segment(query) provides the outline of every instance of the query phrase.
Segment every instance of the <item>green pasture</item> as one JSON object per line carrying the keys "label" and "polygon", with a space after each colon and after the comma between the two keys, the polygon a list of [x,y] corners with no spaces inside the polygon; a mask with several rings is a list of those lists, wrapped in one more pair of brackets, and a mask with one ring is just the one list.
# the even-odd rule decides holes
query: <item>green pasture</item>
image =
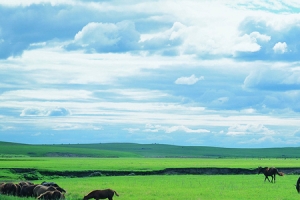
{"label": "green pasture", "polygon": [[[27,177],[32,177],[35,184],[44,181],[51,181],[56,182],[67,191],[66,200],[78,200],[93,189],[100,189],[111,188],[117,191],[121,197],[114,197],[115,200],[155,200],[162,199],[173,200],[185,199],[189,200],[234,199],[240,199],[291,200],[300,198],[294,186],[299,176],[293,175],[277,176],[275,184],[264,181],[264,175],[255,173],[250,175],[156,175],[140,176],[132,174],[131,176],[103,176],[78,178],[64,176],[64,172],[71,171],[127,171],[132,172],[162,170],[168,168],[234,168],[255,169],[259,166],[264,166],[280,168],[300,168],[299,148],[240,149],[234,149],[210,147],[185,147],[170,145],[151,144],[147,145],[123,143],[117,144],[73,144],[51,145],[32,145],[0,142],[0,182],[5,181],[17,182]],[[30,200],[34,198],[23,198],[0,195],[0,200]],[[41,175],[41,171],[57,172],[61,175]],[[16,169],[24,169],[24,174],[16,173]]]}
{"label": "green pasture", "polygon": [[[63,177],[46,177],[40,176],[38,180],[32,181],[39,184],[43,181],[52,181],[57,183],[62,187],[67,190],[66,199],[71,200],[78,200],[83,198],[83,196],[92,190],[99,189],[111,188],[117,191],[120,196],[113,199],[128,200],[187,199],[192,200],[231,199],[245,199],[249,200],[266,199],[291,200],[300,198],[294,186],[298,178],[298,175],[286,175],[282,177],[278,176],[275,184],[264,182],[264,175],[252,174],[254,175],[179,175],[123,176],[108,176],[77,178]],[[10,181],[17,182],[21,180],[11,169],[16,168],[30,168],[43,170],[60,171],[108,170],[125,171],[152,170],[171,168],[215,167],[238,168],[257,168],[257,166],[275,166],[280,169],[280,167],[299,167],[299,159],[215,159],[193,158],[55,158],[41,157],[37,158],[23,157],[18,158],[0,158],[0,181]],[[28,198],[12,197],[1,195],[0,199],[15,200],[29,200],[34,198]]]}
{"label": "green pasture", "polygon": [[200,158],[71,158],[59,157],[55,158],[43,157],[37,158],[0,158],[0,169],[19,168],[30,168],[42,170],[57,171],[74,171],[95,170],[130,171],[147,171],[160,170],[168,168],[207,168],[211,167],[224,168],[238,168],[255,169],[259,166],[271,166],[279,168],[282,167],[300,167],[300,160],[296,159],[257,159],[253,158],[245,159],[240,158],[234,159],[216,159],[208,158],[210,159]]}
{"label": "green pasture", "polygon": [[[298,177],[295,175],[290,175],[281,177],[277,177],[277,181],[275,184],[263,181],[263,175],[256,175],[176,175],[154,176],[132,176],[81,178],[62,178],[49,180],[56,182],[62,187],[67,190],[66,197],[67,200],[78,200],[83,198],[83,196],[92,190],[99,189],[111,188],[117,191],[120,196],[113,199],[118,200],[156,200],[163,199],[170,200],[174,199],[199,200],[207,200],[218,199],[227,200],[240,199],[255,200],[259,199],[270,200],[290,200],[299,199],[300,197],[294,186]],[[9,197],[1,195],[0,199],[15,200],[34,199],[32,198]],[[41,183],[39,181],[35,183]]]}

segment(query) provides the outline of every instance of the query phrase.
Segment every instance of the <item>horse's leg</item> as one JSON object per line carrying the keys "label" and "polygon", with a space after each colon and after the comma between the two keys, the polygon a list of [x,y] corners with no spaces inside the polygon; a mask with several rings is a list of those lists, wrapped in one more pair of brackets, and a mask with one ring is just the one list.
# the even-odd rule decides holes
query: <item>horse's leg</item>
{"label": "horse's leg", "polygon": [[275,183],[276,175],[275,173],[274,175],[274,182],[272,183]]}
{"label": "horse's leg", "polygon": [[265,182],[267,178],[270,183],[270,178],[269,180],[268,176],[265,176]]}

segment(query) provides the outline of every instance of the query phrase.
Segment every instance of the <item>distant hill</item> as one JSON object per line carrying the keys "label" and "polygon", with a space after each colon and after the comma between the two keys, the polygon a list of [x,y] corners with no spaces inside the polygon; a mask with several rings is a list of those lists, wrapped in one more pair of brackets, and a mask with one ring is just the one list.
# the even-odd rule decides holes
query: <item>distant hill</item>
{"label": "distant hill", "polygon": [[0,157],[14,157],[19,156],[42,157],[52,157],[56,156],[61,157],[189,157],[212,158],[297,158],[300,154],[300,147],[272,148],[224,148],[200,146],[183,146],[160,144],[147,144],[125,143],[109,143],[87,144],[73,144],[39,145],[24,144],[5,142],[0,142]]}

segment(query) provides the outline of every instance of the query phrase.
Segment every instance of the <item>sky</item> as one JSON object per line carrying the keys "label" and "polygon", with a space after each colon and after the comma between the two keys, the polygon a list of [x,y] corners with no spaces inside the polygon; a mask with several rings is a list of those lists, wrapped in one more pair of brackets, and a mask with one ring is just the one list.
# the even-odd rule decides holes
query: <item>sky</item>
{"label": "sky", "polygon": [[126,1],[104,0],[0,0],[0,140],[4,141],[31,144],[64,144],[124,142],[146,144],[158,143],[163,144],[191,146],[209,146],[238,148],[299,147],[300,140],[300,2],[296,0],[258,0],[184,0],[154,0],[148,1],[130,0]]}

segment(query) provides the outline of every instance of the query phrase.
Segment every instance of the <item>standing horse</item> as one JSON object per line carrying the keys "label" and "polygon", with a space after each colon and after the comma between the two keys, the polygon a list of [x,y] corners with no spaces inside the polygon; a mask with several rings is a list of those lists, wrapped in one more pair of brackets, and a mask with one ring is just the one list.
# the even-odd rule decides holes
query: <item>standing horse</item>
{"label": "standing horse", "polygon": [[[265,176],[265,180],[264,180],[265,182],[267,178],[269,182],[272,182],[275,183],[275,178],[277,173],[279,176],[283,176],[284,174],[283,172],[279,172],[276,168],[270,167],[272,168],[267,167],[261,168],[263,167],[259,167],[258,170],[258,174],[263,173]],[[270,176],[272,177],[272,180],[270,181],[271,180],[267,177]]]}

